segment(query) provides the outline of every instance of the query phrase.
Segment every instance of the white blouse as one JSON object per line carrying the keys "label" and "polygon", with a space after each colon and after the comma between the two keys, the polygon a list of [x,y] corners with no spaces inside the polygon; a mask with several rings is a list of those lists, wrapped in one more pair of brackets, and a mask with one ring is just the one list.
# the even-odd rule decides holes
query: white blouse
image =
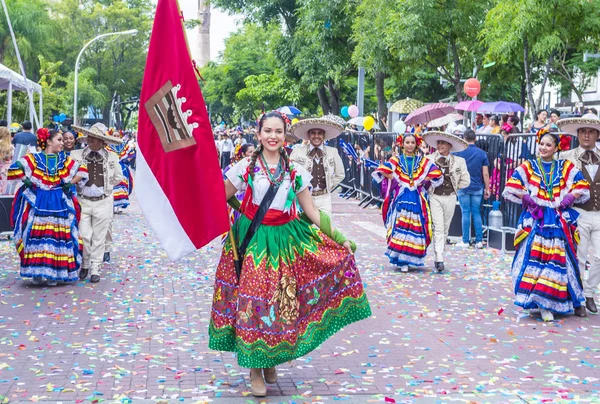
{"label": "white blouse", "polygon": [[[255,167],[255,171],[253,181],[253,204],[260,205],[269,188],[270,183],[268,178],[260,167],[258,161]],[[245,191],[247,188],[247,184],[242,178],[245,173],[250,162],[250,158],[245,158],[232,167],[226,174],[227,179],[235,186],[238,191]],[[280,186],[274,199],[269,209],[274,209],[284,211],[285,205],[291,185],[290,174],[286,173],[284,180]],[[304,168],[300,165],[294,164],[294,168],[297,176],[301,178],[302,184],[297,193],[299,193],[310,185],[312,178],[311,174]],[[276,168],[278,165],[269,165],[270,168]]]}

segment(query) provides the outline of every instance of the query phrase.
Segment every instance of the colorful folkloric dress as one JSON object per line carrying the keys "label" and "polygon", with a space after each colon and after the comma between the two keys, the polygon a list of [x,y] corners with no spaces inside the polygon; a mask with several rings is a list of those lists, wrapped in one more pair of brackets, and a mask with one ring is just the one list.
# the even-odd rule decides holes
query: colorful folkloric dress
{"label": "colorful folkloric dress", "polygon": [[538,159],[527,161],[518,167],[507,182],[503,195],[509,201],[521,204],[523,195],[528,194],[543,211],[543,217],[536,219],[529,210],[524,210],[520,217],[515,238],[516,253],[513,261],[511,274],[514,284],[515,304],[526,309],[534,309],[539,308],[562,314],[571,313],[585,301],[580,273],[576,256],[577,244],[579,239],[576,224],[579,214],[572,208],[560,209],[560,204],[564,197],[575,190],[582,194],[576,203],[583,203],[590,198],[589,184],[585,180],[582,173],[568,160],[556,160],[552,162],[544,162]]}
{"label": "colorful folkloric dress", "polygon": [[[209,347],[216,350],[236,352],[239,365],[248,368],[268,368],[308,354],[345,325],[370,317],[371,311],[353,255],[313,226],[297,217],[296,195],[310,184],[311,175],[299,165],[285,174],[280,187],[264,219],[247,248],[239,283],[236,275],[230,236],[226,241],[217,270],[209,333]],[[227,177],[239,191],[248,188],[241,209],[243,213],[233,226],[237,239],[243,240],[253,217],[271,182],[279,182],[282,178],[272,178],[277,166],[268,166],[258,158],[253,180],[248,171],[249,159],[244,159],[227,172]]]}
{"label": "colorful folkloric dress", "polygon": [[129,198],[133,190],[133,174],[129,167],[135,158],[135,149],[128,143],[124,144],[116,145],[108,145],[107,150],[114,152],[119,156],[119,162],[123,172],[123,179],[119,184],[114,187],[113,191],[114,201],[113,206],[116,208],[126,208],[130,205]]}
{"label": "colorful folkloric dress", "polygon": [[82,242],[79,234],[78,225],[80,213],[79,203],[71,190],[70,183],[76,175],[86,179],[88,175],[86,167],[78,163],[64,153],[50,154],[40,152],[26,155],[11,166],[8,175],[10,180],[21,180],[24,184],[17,192],[13,201],[12,218],[14,226],[14,241],[21,260],[20,274],[24,277],[43,277],[49,280],[68,282],[77,280],[81,262]]}
{"label": "colorful folkloric dress", "polygon": [[391,174],[398,183],[398,189],[383,205],[388,207],[383,219],[386,227],[388,248],[385,255],[389,257],[391,263],[397,266],[408,266],[415,267],[424,265],[427,248],[431,242],[432,235],[431,218],[427,193],[423,187],[426,180],[430,181],[433,188],[438,186],[443,182],[442,171],[427,158],[421,155],[412,156],[400,155],[390,159],[387,164],[381,165],[377,170],[383,173]]}

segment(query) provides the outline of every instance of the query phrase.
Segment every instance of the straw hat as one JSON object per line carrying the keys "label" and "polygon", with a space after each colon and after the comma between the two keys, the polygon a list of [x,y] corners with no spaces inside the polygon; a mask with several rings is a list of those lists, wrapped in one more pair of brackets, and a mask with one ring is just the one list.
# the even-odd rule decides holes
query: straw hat
{"label": "straw hat", "polygon": [[559,120],[556,123],[561,132],[565,132],[573,135],[577,135],[578,129],[583,128],[592,128],[600,131],[600,120],[597,115],[592,113],[588,113],[580,117],[567,118]]}
{"label": "straw hat", "polygon": [[309,140],[308,132],[312,129],[321,129],[325,131],[324,140],[330,140],[340,135],[343,130],[343,126],[338,123],[326,118],[312,118],[308,119],[303,119],[291,126],[290,134],[297,138],[305,140]]}
{"label": "straw hat", "polygon": [[97,123],[89,128],[79,127],[81,126],[72,125],[72,127],[76,132],[84,134],[76,139],[80,142],[86,142],[88,136],[96,138],[101,140],[108,144],[122,144],[123,140],[119,137],[113,136],[107,134],[108,129],[103,123]]}
{"label": "straw hat", "polygon": [[459,137],[445,132],[437,131],[429,131],[422,134],[423,139],[430,147],[437,148],[437,142],[441,140],[450,144],[453,152],[463,151],[468,147],[468,143]]}

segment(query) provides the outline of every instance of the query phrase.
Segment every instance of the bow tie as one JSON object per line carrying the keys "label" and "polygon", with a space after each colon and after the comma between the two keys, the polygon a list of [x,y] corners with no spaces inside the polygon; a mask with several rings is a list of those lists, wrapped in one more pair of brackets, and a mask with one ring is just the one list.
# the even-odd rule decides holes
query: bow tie
{"label": "bow tie", "polygon": [[446,167],[448,163],[448,159],[445,157],[439,157],[436,163],[442,168]]}
{"label": "bow tie", "polygon": [[314,148],[309,152],[309,156],[312,157],[317,157],[319,158],[323,156],[324,154],[322,150],[318,148]]}
{"label": "bow tie", "polygon": [[580,160],[585,164],[587,165],[592,164],[599,164],[600,160],[596,153],[595,153],[591,150],[587,150],[580,156]]}

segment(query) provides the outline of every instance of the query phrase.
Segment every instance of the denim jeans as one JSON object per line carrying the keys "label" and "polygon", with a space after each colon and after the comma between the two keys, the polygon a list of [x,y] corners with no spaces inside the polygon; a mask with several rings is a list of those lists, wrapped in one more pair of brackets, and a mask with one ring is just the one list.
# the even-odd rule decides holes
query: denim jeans
{"label": "denim jeans", "polygon": [[473,216],[474,226],[475,230],[476,242],[483,242],[483,228],[481,212],[481,205],[483,197],[483,189],[479,191],[471,191],[467,193],[460,190],[457,192],[458,199],[462,214],[462,241],[469,244],[470,238],[471,216]]}

